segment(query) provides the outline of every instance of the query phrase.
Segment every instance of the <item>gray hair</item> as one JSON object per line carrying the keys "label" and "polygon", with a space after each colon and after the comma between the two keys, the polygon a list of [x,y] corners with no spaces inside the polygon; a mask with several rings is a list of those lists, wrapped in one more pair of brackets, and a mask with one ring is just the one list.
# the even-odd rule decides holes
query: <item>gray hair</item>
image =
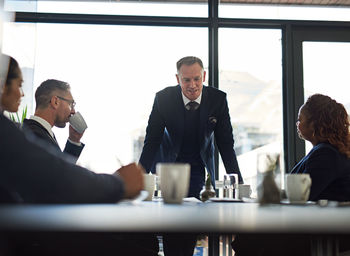
{"label": "gray hair", "polygon": [[179,71],[182,65],[186,65],[188,66],[192,65],[196,63],[198,63],[201,67],[203,70],[203,65],[202,61],[198,57],[192,56],[187,56],[182,58],[176,63],[177,69],[178,74],[179,72]]}
{"label": "gray hair", "polygon": [[70,90],[70,85],[66,82],[65,82],[58,80],[53,79],[49,79],[45,81],[41,83],[41,84],[37,89],[35,93],[36,109],[41,108],[46,108],[48,105],[50,101],[52,96],[58,91],[62,92],[66,92]]}

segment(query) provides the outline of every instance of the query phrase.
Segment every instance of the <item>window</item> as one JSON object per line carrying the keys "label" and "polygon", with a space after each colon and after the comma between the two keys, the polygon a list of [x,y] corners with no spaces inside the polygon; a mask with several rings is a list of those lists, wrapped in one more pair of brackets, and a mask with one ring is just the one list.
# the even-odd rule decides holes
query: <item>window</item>
{"label": "window", "polygon": [[[33,74],[33,92],[45,80],[51,78],[62,80],[70,83],[74,99],[77,103],[76,108],[84,117],[88,126],[82,140],[86,145],[79,159],[78,163],[99,172],[112,172],[120,167],[117,158],[126,164],[132,161],[138,161],[142,149],[146,126],[156,92],[168,86],[176,85],[176,62],[182,57],[188,55],[195,55],[201,57],[204,63],[208,63],[207,48],[207,28],[180,28],[133,26],[76,25],[62,24],[26,24],[16,23],[7,28],[8,35],[5,39],[5,51],[17,58],[23,69]],[[68,127],[62,129],[54,127],[54,131],[61,147],[64,148],[68,133]],[[29,31],[36,37],[29,37],[24,31]],[[28,112],[34,114],[33,107]],[[36,42],[35,46],[31,44],[32,40]]]}
{"label": "window", "polygon": [[[350,112],[350,102],[349,95],[350,91],[349,87],[350,81],[350,75],[348,71],[348,68],[350,64],[350,42],[303,42],[303,55],[304,77],[304,89],[305,101],[311,94],[319,93],[327,95],[334,99],[338,102],[343,104],[349,114]],[[308,141],[306,144],[306,151],[308,152],[312,146]]]}
{"label": "window", "polygon": [[83,14],[95,14],[118,15],[133,15],[156,16],[166,16],[197,17],[206,17],[208,13],[208,2],[205,0],[197,2],[193,1],[189,2],[183,1],[134,1],[124,0],[118,1],[84,0],[86,1],[78,0],[74,1],[66,0],[17,0],[5,0],[5,9],[9,11],[35,12],[42,13],[60,13]]}
{"label": "window", "polygon": [[223,18],[264,19],[289,20],[308,20],[337,21],[350,21],[350,7],[342,7],[336,6],[332,7],[328,6],[312,6],[308,5],[300,6],[302,5],[280,4],[273,4],[269,5],[267,4],[262,5],[257,4],[253,4],[252,1],[246,1],[251,3],[244,4],[220,3],[219,10],[219,16]]}
{"label": "window", "polygon": [[[281,31],[277,29],[236,29],[224,28],[219,30],[219,65],[220,69],[219,73],[220,89],[227,93],[228,102],[232,125],[234,129],[235,143],[235,148],[242,174],[246,183],[251,184],[254,190],[258,181],[258,165],[259,155],[264,154],[270,154],[274,153],[279,154],[283,163],[282,94]],[[222,162],[219,167],[221,175],[226,174]],[[281,185],[283,175],[281,176],[279,172],[276,180]]]}
{"label": "window", "polygon": [[[5,4],[6,10],[15,10],[17,23],[5,27],[4,52],[13,55],[24,69],[25,81],[24,87],[27,99],[23,102],[33,110],[33,91],[41,82],[49,77],[65,80],[71,84],[77,107],[87,120],[89,127],[84,136],[87,145],[81,157],[81,164],[109,172],[119,167],[116,155],[125,163],[137,159],[141,147],[143,134],[154,98],[154,93],[168,85],[175,85],[175,63],[181,56],[194,55],[201,57],[208,71],[208,78],[212,84],[227,93],[236,143],[238,158],[245,181],[254,188],[260,150],[275,144],[273,150],[280,152],[283,145],[284,156],[280,154],[281,173],[289,171],[305,154],[305,146],[297,136],[295,124],[298,109],[311,89],[314,81],[313,61],[322,55],[324,50],[313,53],[324,42],[349,42],[349,7],[324,7],[241,4],[221,3],[214,7],[215,1],[153,1],[147,0],[135,1],[81,0],[77,1],[39,0],[6,0]],[[345,64],[335,59],[335,64],[326,63],[329,68],[323,75],[339,64],[338,70],[347,82],[346,74],[341,68],[348,66],[346,61],[348,49],[339,43],[325,50],[332,49]],[[126,110],[127,104],[125,95],[130,95],[140,112]],[[62,148],[68,131],[59,129],[57,132]],[[221,179],[225,168],[220,163],[219,170]],[[119,143],[124,146],[121,151],[113,146]],[[322,90],[328,93],[329,86],[323,85]],[[265,23],[258,19],[274,19]],[[246,166],[245,159],[254,159]],[[338,55],[337,48],[342,49],[342,55]],[[325,57],[333,59],[331,54],[326,53]],[[133,127],[131,132],[126,127]],[[133,8],[122,8],[129,5]]]}

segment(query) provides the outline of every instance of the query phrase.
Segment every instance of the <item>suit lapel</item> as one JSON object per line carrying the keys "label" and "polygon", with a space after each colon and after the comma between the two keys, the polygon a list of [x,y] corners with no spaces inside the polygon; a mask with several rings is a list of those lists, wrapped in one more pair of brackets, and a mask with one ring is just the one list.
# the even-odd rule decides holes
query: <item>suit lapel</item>
{"label": "suit lapel", "polygon": [[173,119],[176,120],[177,133],[178,133],[180,138],[182,143],[182,140],[184,132],[184,121],[185,109],[183,100],[182,95],[182,93],[180,85],[178,85],[175,97],[175,108],[173,114]]}
{"label": "suit lapel", "polygon": [[44,133],[45,131],[45,133],[52,142],[58,146],[58,143],[55,137],[52,137],[50,133],[39,123],[34,120],[35,123],[41,128]]}
{"label": "suit lapel", "polygon": [[204,144],[204,140],[202,139],[204,136],[204,134],[208,117],[209,109],[208,97],[206,87],[203,85],[202,95],[201,102],[199,110],[200,110],[200,116],[199,131],[198,135],[199,137],[199,141]]}
{"label": "suit lapel", "polygon": [[43,126],[38,122],[36,120],[28,119],[27,122],[30,123],[35,126],[40,130],[42,134],[45,134],[49,141],[50,139],[51,143],[55,145],[59,148],[58,142],[57,142],[56,138],[52,137],[50,133],[48,132],[44,126]]}

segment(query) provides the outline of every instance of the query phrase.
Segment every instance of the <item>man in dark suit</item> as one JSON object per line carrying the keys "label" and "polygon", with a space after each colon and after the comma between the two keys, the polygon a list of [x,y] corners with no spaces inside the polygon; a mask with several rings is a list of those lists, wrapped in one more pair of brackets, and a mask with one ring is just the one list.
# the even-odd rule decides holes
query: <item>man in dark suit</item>
{"label": "man in dark suit", "polygon": [[[43,82],[37,89],[35,94],[36,106],[35,114],[29,119],[25,119],[23,123],[24,131],[31,131],[34,135],[48,143],[59,150],[61,150],[57,142],[54,134],[52,130],[53,126],[64,128],[69,120],[69,117],[75,113],[75,102],[70,91],[70,86],[68,83],[58,80],[50,79]],[[79,133],[70,125],[69,128],[69,137],[67,141],[63,152],[68,154],[73,157],[73,161],[76,161],[79,157],[85,145],[79,141],[83,135]]]}
{"label": "man in dark suit", "polygon": [[[234,149],[234,142],[227,101],[225,93],[214,88],[203,86],[206,74],[201,60],[197,57],[189,56],[181,59],[177,62],[177,86],[167,87],[156,94],[151,114],[149,118],[143,150],[139,161],[147,172],[155,172],[155,165],[159,162],[180,162],[191,163],[190,185],[188,196],[198,198],[205,181],[205,167],[210,174],[212,184],[215,188],[214,141],[214,136],[227,173],[237,173],[241,184],[243,181]],[[196,235],[173,235],[163,236],[164,250],[166,256],[173,255],[192,255],[196,240]]]}
{"label": "man in dark suit", "polygon": [[206,72],[204,71],[202,61],[196,57],[189,56],[181,59],[177,62],[177,72],[176,77],[179,85],[165,88],[156,94],[152,111],[149,118],[143,150],[140,158],[140,162],[147,172],[155,172],[155,165],[159,162],[185,162],[191,164],[191,170],[190,187],[188,196],[199,197],[199,193],[204,184],[205,178],[205,167],[210,174],[213,186],[215,186],[214,145],[213,140],[214,136],[227,173],[237,173],[241,184],[243,181],[234,149],[234,142],[228,107],[225,93],[212,87],[202,86],[205,79]]}

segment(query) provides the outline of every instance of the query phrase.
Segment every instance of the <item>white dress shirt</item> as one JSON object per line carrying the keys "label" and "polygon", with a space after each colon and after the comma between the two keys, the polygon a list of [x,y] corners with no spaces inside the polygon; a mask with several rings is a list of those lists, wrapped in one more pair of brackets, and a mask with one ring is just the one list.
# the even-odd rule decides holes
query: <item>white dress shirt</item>
{"label": "white dress shirt", "polygon": [[[190,102],[192,101],[186,97],[183,93],[182,91],[182,96],[185,108],[187,109],[187,106],[186,105]],[[195,100],[194,101],[198,103],[200,106],[201,101],[202,91],[201,93],[197,99]]]}

